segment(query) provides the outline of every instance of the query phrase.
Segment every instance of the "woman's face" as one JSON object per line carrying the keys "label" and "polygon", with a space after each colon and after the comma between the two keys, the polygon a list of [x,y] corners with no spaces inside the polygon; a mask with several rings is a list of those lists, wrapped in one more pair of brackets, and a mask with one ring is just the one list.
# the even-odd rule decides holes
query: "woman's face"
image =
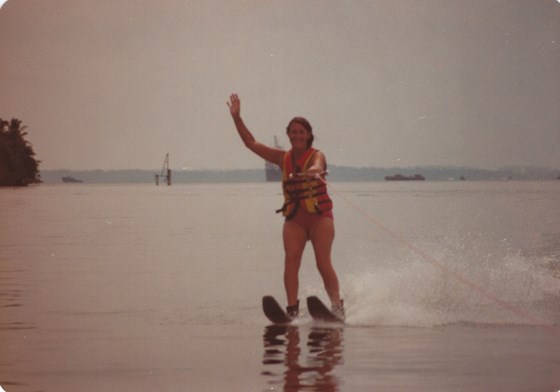
{"label": "woman's face", "polygon": [[293,122],[290,126],[288,133],[288,137],[289,137],[292,148],[300,150],[306,150],[308,141],[310,139],[311,135],[303,125],[296,122]]}

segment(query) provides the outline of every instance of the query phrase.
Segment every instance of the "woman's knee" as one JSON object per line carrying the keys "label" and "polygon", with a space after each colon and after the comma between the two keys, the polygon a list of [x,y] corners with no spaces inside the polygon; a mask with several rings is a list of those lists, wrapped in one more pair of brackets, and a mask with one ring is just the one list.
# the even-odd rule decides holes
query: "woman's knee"
{"label": "woman's knee", "polygon": [[299,270],[299,268],[301,264],[301,257],[293,256],[286,255],[284,264],[286,272],[287,271]]}
{"label": "woman's knee", "polygon": [[323,277],[327,277],[333,274],[334,273],[334,269],[331,262],[330,258],[328,259],[317,259],[316,262],[316,266],[319,272]]}

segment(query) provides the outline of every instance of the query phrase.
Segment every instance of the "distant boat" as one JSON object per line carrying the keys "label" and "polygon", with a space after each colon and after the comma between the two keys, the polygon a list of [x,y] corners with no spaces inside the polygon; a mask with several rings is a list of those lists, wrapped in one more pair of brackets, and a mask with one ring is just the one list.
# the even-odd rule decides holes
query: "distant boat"
{"label": "distant boat", "polygon": [[62,181],[65,183],[83,183],[83,181],[70,176],[64,176],[63,178],[62,176]]}
{"label": "distant boat", "polygon": [[414,176],[406,176],[399,174],[397,174],[393,176],[386,176],[385,179],[387,181],[424,181],[425,177],[416,173]]}
{"label": "distant boat", "polygon": [[[282,175],[282,173],[279,166],[270,162],[266,161],[265,162],[265,167],[266,181],[269,182],[276,182],[281,181]],[[282,148],[279,144],[276,136],[274,136],[274,147],[277,148]]]}

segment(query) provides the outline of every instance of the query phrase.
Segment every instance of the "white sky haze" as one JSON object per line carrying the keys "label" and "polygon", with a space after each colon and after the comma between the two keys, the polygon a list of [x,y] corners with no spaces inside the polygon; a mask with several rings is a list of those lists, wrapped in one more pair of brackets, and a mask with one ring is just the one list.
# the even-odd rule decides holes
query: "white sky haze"
{"label": "white sky haze", "polygon": [[235,131],[226,103],[231,92],[240,94],[243,117],[258,140],[269,144],[277,134],[286,148],[285,128],[292,116],[305,116],[314,127],[317,147],[325,152],[330,164],[359,167],[446,165],[494,168],[510,165],[560,167],[560,4],[555,0],[204,0],[117,0],[8,0],[0,10],[0,117],[22,119],[43,169],[159,169],[167,151],[175,168],[214,169],[262,168],[262,161],[244,148]]}

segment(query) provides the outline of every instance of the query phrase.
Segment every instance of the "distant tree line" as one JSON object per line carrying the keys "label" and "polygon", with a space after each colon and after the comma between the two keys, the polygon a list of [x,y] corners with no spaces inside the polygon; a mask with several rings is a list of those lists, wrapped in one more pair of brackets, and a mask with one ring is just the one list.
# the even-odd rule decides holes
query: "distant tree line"
{"label": "distant tree line", "polygon": [[13,117],[11,121],[5,121],[0,118],[0,186],[26,186],[33,183],[41,183],[40,176],[38,167],[40,162],[34,158],[35,154],[31,145],[24,137],[28,134],[24,131],[27,127],[22,125],[23,122]]}

